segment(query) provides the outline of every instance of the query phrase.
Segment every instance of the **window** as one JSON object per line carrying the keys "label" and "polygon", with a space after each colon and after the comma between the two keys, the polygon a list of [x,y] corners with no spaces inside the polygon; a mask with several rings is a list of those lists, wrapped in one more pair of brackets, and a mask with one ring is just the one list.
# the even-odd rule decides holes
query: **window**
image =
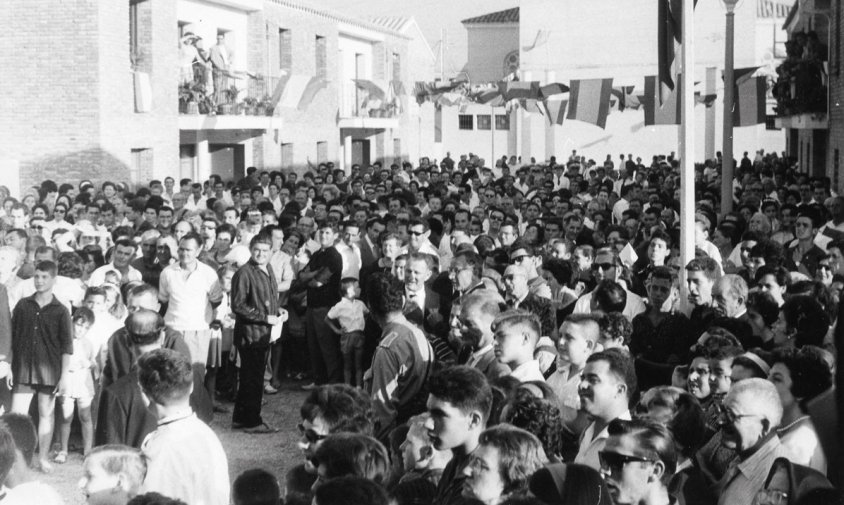
{"label": "window", "polygon": [[477,130],[491,130],[491,115],[477,115]]}
{"label": "window", "polygon": [[136,149],[131,149],[131,163],[129,168],[130,176],[130,181],[135,184],[152,178],[153,164],[153,151],[149,148],[138,148]]}
{"label": "window", "polygon": [[510,130],[510,119],[509,115],[504,114],[502,115],[495,115],[495,130]]}
{"label": "window", "polygon": [[323,163],[328,161],[328,145],[326,141],[321,141],[316,143],[317,151],[317,163]]}
{"label": "window", "polygon": [[397,81],[402,80],[401,73],[401,59],[399,53],[392,53],[392,80]]}
{"label": "window", "polygon": [[282,168],[292,168],[293,162],[293,143],[283,143],[281,146],[281,160]]}
{"label": "window", "polygon": [[772,115],[768,114],[770,115],[766,115],[766,120],[765,122],[766,130],[779,130],[781,129],[776,126],[776,115]]}
{"label": "window", "polygon": [[[133,71],[150,73],[152,69],[152,54],[151,50],[152,38],[152,27],[150,6],[150,2],[143,0],[132,0],[129,4],[129,54],[130,64]],[[176,42],[181,46],[181,41]]]}
{"label": "window", "polygon": [[278,33],[278,66],[279,70],[290,71],[292,64],[292,35],[290,30],[288,29],[279,28]]}
{"label": "window", "polygon": [[458,126],[460,130],[473,130],[473,116],[471,115],[460,114],[458,117]]}
{"label": "window", "polygon": [[323,79],[327,78],[327,42],[325,37],[316,35],[315,40],[315,73],[316,77]]}

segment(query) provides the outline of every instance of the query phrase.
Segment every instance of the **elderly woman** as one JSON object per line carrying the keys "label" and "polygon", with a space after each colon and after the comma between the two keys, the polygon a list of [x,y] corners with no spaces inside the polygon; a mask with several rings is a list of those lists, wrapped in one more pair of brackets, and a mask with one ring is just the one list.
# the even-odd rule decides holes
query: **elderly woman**
{"label": "elderly woman", "polygon": [[768,378],[775,386],[783,407],[782,425],[777,430],[782,443],[790,453],[789,459],[794,463],[810,467],[825,473],[827,468],[827,461],[820,444],[814,425],[802,406],[832,385],[832,373],[820,350],[812,346],[807,346],[800,350],[784,349],[775,354],[772,367]]}
{"label": "elderly woman", "polygon": [[540,441],[536,436],[524,430],[503,424],[488,429],[481,433],[478,446],[472,454],[470,464],[463,470],[466,477],[462,496],[480,501],[486,505],[497,505],[508,498],[526,494],[530,477],[546,462],[546,457]]}

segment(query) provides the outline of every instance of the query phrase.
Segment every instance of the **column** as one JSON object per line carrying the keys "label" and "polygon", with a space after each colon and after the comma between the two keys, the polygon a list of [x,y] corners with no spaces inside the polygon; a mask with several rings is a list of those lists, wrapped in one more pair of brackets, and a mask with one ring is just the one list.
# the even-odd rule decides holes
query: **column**
{"label": "column", "polygon": [[343,169],[347,176],[351,173],[352,159],[352,136],[349,134],[343,135],[342,156]]}
{"label": "column", "polygon": [[209,149],[209,142],[206,136],[198,132],[197,137],[197,141],[195,145],[197,163],[196,166],[195,181],[207,181],[211,174],[211,159]]}

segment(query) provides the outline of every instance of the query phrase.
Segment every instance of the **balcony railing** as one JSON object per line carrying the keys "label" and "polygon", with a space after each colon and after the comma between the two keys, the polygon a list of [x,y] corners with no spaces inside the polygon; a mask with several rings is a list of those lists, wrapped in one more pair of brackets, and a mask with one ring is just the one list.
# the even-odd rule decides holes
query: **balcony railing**
{"label": "balcony railing", "polygon": [[778,78],[773,90],[773,94],[777,102],[776,109],[777,116],[781,117],[817,113],[826,113],[828,109],[828,90],[829,80],[824,64],[826,60],[828,49],[807,34],[797,33],[794,38],[786,43],[787,58],[777,69]]}
{"label": "balcony railing", "polygon": [[179,87],[179,111],[183,114],[226,115],[245,115],[272,116],[277,100],[275,96],[279,78],[241,71],[223,71],[209,68],[195,63],[192,78],[182,81]]}

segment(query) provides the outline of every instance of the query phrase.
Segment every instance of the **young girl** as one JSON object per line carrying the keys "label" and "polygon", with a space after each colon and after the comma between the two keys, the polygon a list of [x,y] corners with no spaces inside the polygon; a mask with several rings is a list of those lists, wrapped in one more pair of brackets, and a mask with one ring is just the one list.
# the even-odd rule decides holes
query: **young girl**
{"label": "young girl", "polygon": [[86,457],[84,463],[84,473],[79,482],[79,486],[86,496],[87,504],[92,505],[125,505],[140,492],[147,468],[146,463],[140,451],[126,446],[114,445],[104,445],[93,449]]}
{"label": "young girl", "polygon": [[94,315],[92,311],[84,306],[77,310],[72,319],[74,327],[73,350],[68,373],[69,379],[67,393],[61,397],[63,417],[60,428],[61,449],[54,458],[54,462],[62,464],[67,461],[68,449],[68,444],[75,405],[78,408],[83,440],[83,454],[87,455],[91,450],[93,437],[93,424],[91,412],[91,405],[94,395],[94,372],[96,368],[96,351],[91,343],[85,336],[94,321]]}

